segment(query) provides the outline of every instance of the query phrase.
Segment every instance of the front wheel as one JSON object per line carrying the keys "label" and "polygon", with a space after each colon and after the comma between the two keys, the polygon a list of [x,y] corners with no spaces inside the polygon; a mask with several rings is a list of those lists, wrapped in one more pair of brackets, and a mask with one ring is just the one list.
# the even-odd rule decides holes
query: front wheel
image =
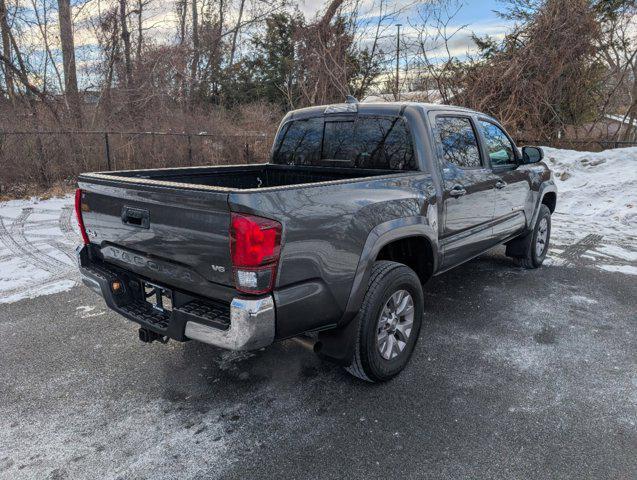
{"label": "front wheel", "polygon": [[539,211],[537,220],[531,233],[524,238],[523,255],[517,257],[519,264],[523,267],[529,269],[539,268],[543,263],[548,251],[551,231],[551,214],[550,210],[546,205],[542,204]]}
{"label": "front wheel", "polygon": [[351,364],[345,369],[351,374],[366,381],[377,382],[389,380],[401,372],[408,362],[416,344],[421,326],[423,313],[423,295],[420,281],[415,272],[403,264],[387,261],[378,261],[373,264],[368,288],[358,317],[359,327],[356,340],[354,356]]}

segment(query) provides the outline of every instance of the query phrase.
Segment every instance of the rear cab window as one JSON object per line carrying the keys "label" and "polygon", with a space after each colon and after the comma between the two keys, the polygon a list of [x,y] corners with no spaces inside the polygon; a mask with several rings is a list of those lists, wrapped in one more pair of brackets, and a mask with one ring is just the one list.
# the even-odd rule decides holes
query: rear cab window
{"label": "rear cab window", "polygon": [[417,170],[417,164],[410,132],[406,121],[401,117],[382,117],[359,115],[355,117],[341,118],[319,117],[295,120],[287,123],[281,130],[276,140],[272,161],[277,164],[322,166],[338,166],[371,169],[404,171]]}

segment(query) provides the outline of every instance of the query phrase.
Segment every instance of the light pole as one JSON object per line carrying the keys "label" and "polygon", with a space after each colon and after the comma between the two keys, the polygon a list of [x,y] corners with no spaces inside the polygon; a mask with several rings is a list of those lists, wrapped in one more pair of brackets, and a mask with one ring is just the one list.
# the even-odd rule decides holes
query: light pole
{"label": "light pole", "polygon": [[400,29],[403,24],[397,24],[397,31],[396,54],[396,74],[395,95],[397,101],[399,98],[399,72],[400,50]]}

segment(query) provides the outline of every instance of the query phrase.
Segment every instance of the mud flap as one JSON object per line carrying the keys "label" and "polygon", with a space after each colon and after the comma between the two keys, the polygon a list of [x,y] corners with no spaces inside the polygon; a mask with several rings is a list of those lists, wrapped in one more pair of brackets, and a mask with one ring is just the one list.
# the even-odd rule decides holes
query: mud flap
{"label": "mud flap", "polygon": [[527,255],[530,245],[533,233],[533,229],[531,231],[524,235],[513,239],[506,243],[506,248],[505,255],[509,257],[515,257],[513,258],[524,257]]}
{"label": "mud flap", "polygon": [[348,366],[352,363],[356,341],[359,331],[359,317],[357,314],[352,320],[345,325],[334,329],[320,332],[318,336],[318,341],[314,347],[315,353],[321,358],[335,363],[342,366]]}

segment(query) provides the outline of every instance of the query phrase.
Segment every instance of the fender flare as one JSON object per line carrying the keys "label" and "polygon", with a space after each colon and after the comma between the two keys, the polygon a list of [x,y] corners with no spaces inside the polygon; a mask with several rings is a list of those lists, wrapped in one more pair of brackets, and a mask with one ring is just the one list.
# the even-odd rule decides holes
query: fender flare
{"label": "fender flare", "polygon": [[541,184],[539,189],[536,204],[535,202],[533,213],[525,231],[520,235],[506,242],[506,255],[512,257],[520,257],[525,255],[525,249],[530,239],[535,223],[536,223],[543,200],[547,193],[553,193],[557,194],[557,188],[552,180],[550,180]]}
{"label": "fender flare", "polygon": [[539,214],[540,206],[542,203],[544,198],[547,193],[553,193],[557,194],[557,188],[553,180],[545,182],[540,186],[537,203],[536,203],[531,221],[529,227],[532,229],[536,222]]}

